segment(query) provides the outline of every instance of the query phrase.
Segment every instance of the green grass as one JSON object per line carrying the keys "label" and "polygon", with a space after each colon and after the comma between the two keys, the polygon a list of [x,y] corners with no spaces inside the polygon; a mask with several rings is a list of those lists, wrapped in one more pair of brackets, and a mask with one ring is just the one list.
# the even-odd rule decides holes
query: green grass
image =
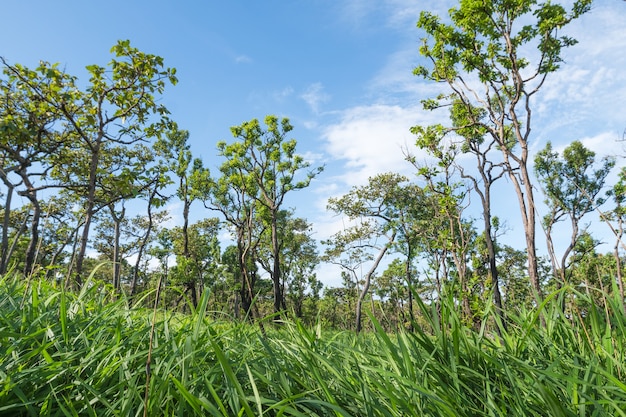
{"label": "green grass", "polygon": [[0,281],[0,415],[15,416],[143,416],[190,416],[517,416],[626,416],[626,319],[620,299],[606,298],[607,309],[594,309],[568,318],[559,309],[564,290],[551,296],[542,307],[546,327],[540,326],[539,311],[528,311],[512,318],[508,330],[499,337],[486,329],[476,332],[463,326],[451,302],[443,303],[441,319],[423,306],[429,325],[413,333],[387,334],[374,322],[377,331],[360,335],[307,328],[295,321],[278,326],[267,324],[265,337],[255,325],[209,322],[205,317],[207,297],[203,297],[198,308],[188,316],[157,314],[150,370],[151,375],[146,405],[146,369],[152,320],[151,311],[130,309],[124,299],[113,301],[106,287],[90,282],[80,294],[65,292],[45,281],[34,281],[29,284],[9,274]]}

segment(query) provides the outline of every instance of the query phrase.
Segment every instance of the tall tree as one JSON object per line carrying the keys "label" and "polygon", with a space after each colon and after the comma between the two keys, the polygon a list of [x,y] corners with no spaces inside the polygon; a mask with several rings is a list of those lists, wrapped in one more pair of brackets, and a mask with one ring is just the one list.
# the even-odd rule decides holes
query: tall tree
{"label": "tall tree", "polygon": [[568,12],[562,5],[549,2],[540,3],[536,0],[462,0],[459,6],[450,10],[450,23],[444,23],[438,16],[426,11],[421,13],[417,26],[427,34],[419,53],[430,62],[416,68],[414,73],[427,80],[445,84],[447,91],[434,99],[424,100],[424,107],[429,110],[454,104],[455,108],[463,107],[467,119],[463,126],[418,126],[412,129],[419,136],[440,136],[460,128],[479,127],[496,142],[495,149],[517,195],[526,242],[529,275],[538,299],[542,299],[536,251],[536,211],[534,193],[529,168],[529,146],[531,142],[532,109],[531,100],[541,89],[548,75],[558,70],[562,59],[562,50],[577,43],[574,39],[560,34],[563,27],[589,10],[592,0],[575,0]]}
{"label": "tall tree", "polygon": [[[177,185],[175,195],[181,202],[183,206],[183,222],[181,231],[182,249],[179,255],[180,264],[184,269],[191,264],[190,235],[189,231],[190,209],[193,202],[201,197],[202,191],[194,188],[194,177],[202,177],[206,173],[201,159],[192,157],[189,142],[189,132],[178,128],[177,123],[172,123],[171,129],[167,133],[164,138],[160,138],[154,146],[161,156],[168,171],[174,174]],[[190,280],[188,283],[194,305],[197,303],[196,280]],[[185,271],[184,275],[190,275],[190,271]]]}
{"label": "tall tree", "polygon": [[396,221],[399,217],[397,204],[397,197],[402,183],[409,181],[406,177],[392,173],[386,173],[371,177],[366,185],[352,188],[350,192],[339,198],[331,198],[328,202],[328,208],[334,212],[348,217],[354,224],[338,232],[325,242],[328,246],[325,257],[330,259],[348,255],[349,263],[340,263],[345,267],[355,263],[359,266],[364,263],[371,262],[367,271],[363,277],[364,283],[357,300],[356,311],[356,332],[360,332],[362,326],[361,322],[362,304],[369,292],[373,276],[385,255],[392,246],[398,233]]}
{"label": "tall tree", "polygon": [[[258,188],[255,182],[250,180],[240,169],[236,157],[230,154],[222,154],[226,159],[219,168],[220,174],[218,178],[212,177],[209,170],[205,168],[196,171],[191,178],[192,188],[200,192],[200,198],[207,209],[219,212],[223,217],[234,235],[237,254],[236,258],[238,271],[229,271],[240,280],[239,291],[239,297],[241,301],[241,308],[247,318],[254,318],[257,314],[257,310],[253,305],[255,286],[257,280],[256,267],[253,259],[254,251],[259,243],[262,232],[255,219],[257,210],[254,197],[258,192]],[[228,260],[233,252],[227,249]],[[239,316],[237,309],[234,315]]]}
{"label": "tall tree", "polygon": [[423,200],[430,208],[430,217],[428,221],[421,222],[420,241],[422,249],[430,259],[430,266],[433,271],[436,284],[437,294],[440,297],[445,289],[450,288],[443,283],[452,280],[462,306],[463,315],[468,322],[474,318],[471,307],[468,268],[470,253],[476,240],[475,231],[471,222],[464,218],[463,213],[468,204],[468,191],[464,184],[458,182],[456,176],[458,168],[454,162],[458,151],[455,146],[439,146],[430,148],[437,159],[437,164],[433,166],[420,166],[412,155],[406,157],[418,170],[418,174],[426,183]]}
{"label": "tall tree", "polygon": [[[35,71],[31,71],[19,65],[12,66],[2,59],[3,73],[7,78],[0,79],[0,157],[2,161],[0,168],[0,176],[7,190],[5,203],[0,265],[0,273],[6,270],[8,249],[8,224],[11,212],[12,197],[15,191],[30,202],[30,242],[26,250],[23,274],[29,274],[33,271],[37,246],[40,242],[40,221],[42,213],[42,203],[38,193],[43,190],[59,186],[44,180],[50,173],[54,165],[54,159],[59,150],[66,146],[68,140],[67,129],[59,122],[60,112],[48,103],[31,93],[28,87],[30,82],[37,88],[48,88],[51,82],[49,79],[42,79]],[[60,78],[59,83],[64,84],[70,78],[66,76]]]}
{"label": "tall tree", "polygon": [[230,144],[223,141],[218,143],[220,154],[228,159],[238,178],[233,178],[232,186],[236,187],[240,184],[254,183],[257,192],[250,194],[258,206],[258,214],[262,220],[266,222],[271,238],[273,267],[270,273],[273,283],[274,299],[274,312],[281,311],[284,304],[282,286],[281,256],[278,225],[279,221],[279,214],[285,200],[286,195],[290,192],[308,187],[311,181],[323,168],[319,168],[303,173],[310,165],[304,158],[296,153],[296,139],[286,139],[293,128],[288,119],[269,115],[264,120],[266,128],[262,127],[257,119],[232,127],[231,131],[236,141]]}
{"label": "tall tree", "polygon": [[137,295],[140,287],[140,276],[147,276],[146,271],[142,269],[142,264],[146,263],[145,258],[150,249],[152,243],[157,237],[165,221],[169,220],[169,216],[168,212],[163,210],[156,212],[153,210],[164,204],[164,199],[157,198],[157,187],[155,187],[148,196],[147,203],[147,213],[144,215],[139,215],[131,218],[128,232],[130,243],[136,250],[135,262],[133,268],[130,289],[131,296]]}
{"label": "tall tree", "polygon": [[[554,151],[550,142],[535,156],[535,170],[546,199],[546,203],[550,211],[543,219],[543,224],[546,230],[546,235],[548,250],[552,265],[554,277],[564,284],[568,282],[568,257],[579,241],[584,230],[580,231],[580,223],[583,217],[604,203],[604,198],[599,195],[602,191],[607,177],[616,162],[613,158],[604,158],[599,167],[594,169],[596,164],[595,153],[587,148],[579,141],[574,141],[563,150],[562,157],[558,152]],[[568,217],[570,221],[570,240],[559,261],[556,254],[552,234],[555,224]]]}
{"label": "tall tree", "polygon": [[[292,210],[281,210],[279,214],[278,228],[282,283],[280,288],[283,293],[283,309],[287,309],[287,300],[291,301],[290,306],[297,317],[302,318],[304,313],[303,305],[308,290],[316,298],[321,288],[314,272],[319,262],[317,250],[317,243],[311,236],[312,225],[306,219],[294,217]],[[273,252],[271,242],[271,235],[266,233],[263,241],[257,249],[257,260],[264,270],[271,274],[274,266]]]}
{"label": "tall tree", "polygon": [[217,272],[220,258],[220,250],[218,237],[219,227],[219,220],[215,218],[207,218],[187,226],[186,230],[181,227],[176,227],[169,232],[173,242],[173,247],[177,262],[171,273],[171,282],[183,287],[181,292],[190,294],[192,304],[195,308],[198,303],[199,295],[209,280],[208,285],[215,280],[213,272]]}
{"label": "tall tree", "polygon": [[108,155],[121,154],[161,134],[168,124],[167,109],[159,103],[157,95],[163,94],[167,81],[176,84],[175,69],[163,68],[163,59],[155,55],[144,53],[131,46],[129,41],[119,41],[111,50],[114,56],[107,68],[95,64],[86,67],[90,75],[88,86],[83,90],[77,87],[76,78],[68,76],[55,65],[44,62],[33,72],[19,66],[10,67],[12,75],[19,79],[32,97],[62,113],[62,122],[71,128],[74,141],[72,146],[64,147],[56,156],[56,169],[50,174],[67,184],[71,184],[79,191],[84,207],[84,219],[80,243],[76,259],[77,283],[81,283],[83,264],[89,238],[90,227],[95,213],[102,208],[107,206],[110,201],[100,201],[106,194],[102,192],[100,187],[104,182],[116,184],[116,189],[127,187],[137,178],[127,166],[115,173],[111,167],[106,165]]}
{"label": "tall tree", "polygon": [[[626,244],[622,241],[626,224],[626,167],[622,167],[618,175],[618,180],[610,192],[615,205],[610,215],[606,220],[615,223],[615,227],[609,223],[615,235],[614,255],[616,263],[616,271],[618,287],[620,292],[621,299],[623,300],[625,296],[625,291],[623,279],[622,259],[620,255],[620,247],[626,250]],[[626,312],[626,303],[624,308]]]}

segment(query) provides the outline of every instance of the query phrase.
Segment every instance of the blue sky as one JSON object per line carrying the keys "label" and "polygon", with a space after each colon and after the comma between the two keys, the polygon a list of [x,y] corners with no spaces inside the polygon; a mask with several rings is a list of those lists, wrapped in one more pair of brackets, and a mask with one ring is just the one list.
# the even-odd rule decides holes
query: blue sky
{"label": "blue sky", "polygon": [[[316,165],[325,163],[326,169],[310,188],[292,195],[288,203],[316,226],[315,239],[324,239],[339,228],[343,220],[325,211],[327,197],[344,194],[351,186],[363,184],[370,175],[393,170],[412,175],[413,169],[403,161],[402,145],[412,147],[414,140],[408,129],[415,124],[436,122],[440,116],[422,111],[419,100],[431,96],[436,88],[412,76],[412,69],[420,63],[418,49],[422,35],[415,26],[420,10],[427,9],[443,15],[455,2],[447,0],[378,0],[148,1],[30,0],[3,0],[0,30],[0,54],[10,62],[35,67],[40,60],[59,62],[69,72],[84,78],[86,64],[106,64],[110,59],[109,49],[120,39],[129,39],[134,47],[164,57],[166,65],[178,69],[179,84],[167,90],[162,100],[180,126],[190,131],[192,151],[214,170],[220,163],[214,146],[218,140],[231,140],[229,127],[270,114],[289,117],[295,128],[291,135],[298,141],[298,149]],[[578,39],[579,44],[567,50],[561,71],[551,76],[536,100],[532,142],[534,150],[540,150],[549,139],[560,149],[576,138],[601,155],[626,153],[619,142],[626,125],[626,1],[598,0],[592,11],[570,26],[567,33]],[[523,247],[523,236],[513,190],[505,184],[499,192],[495,214],[506,219],[512,230],[509,238]],[[336,273],[322,267],[318,276],[328,283],[336,283]],[[195,209],[198,216],[209,215],[198,205]],[[604,225],[593,223],[591,228],[604,229]]]}

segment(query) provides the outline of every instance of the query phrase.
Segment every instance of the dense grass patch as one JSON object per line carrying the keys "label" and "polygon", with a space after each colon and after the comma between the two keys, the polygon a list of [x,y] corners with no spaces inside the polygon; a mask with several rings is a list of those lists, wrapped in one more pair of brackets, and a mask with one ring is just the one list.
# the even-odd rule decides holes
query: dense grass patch
{"label": "dense grass patch", "polygon": [[377,332],[360,335],[306,328],[297,322],[265,326],[268,332],[263,336],[255,325],[209,322],[205,317],[206,296],[191,316],[157,314],[153,343],[148,400],[145,404],[147,366],[152,315],[150,311],[130,309],[125,300],[112,301],[106,288],[90,282],[80,294],[65,292],[42,280],[27,283],[10,276],[0,280],[0,415],[63,415],[134,416],[148,415],[273,416],[488,416],[540,415],[545,416],[626,416],[626,319],[620,299],[606,299],[606,309],[593,308],[569,318],[560,311],[560,293],[553,294],[543,306],[545,326],[541,325],[537,311],[517,315],[501,337],[486,331],[472,331],[461,324],[452,306],[444,303],[441,315],[431,313],[429,327],[390,336],[377,327]]}

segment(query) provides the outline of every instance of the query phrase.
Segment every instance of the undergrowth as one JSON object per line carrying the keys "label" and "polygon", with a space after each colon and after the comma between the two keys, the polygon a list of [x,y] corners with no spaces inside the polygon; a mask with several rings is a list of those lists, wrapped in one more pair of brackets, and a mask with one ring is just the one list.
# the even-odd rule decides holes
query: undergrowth
{"label": "undergrowth", "polygon": [[[439,310],[421,305],[429,324],[410,332],[388,334],[375,322],[375,332],[358,335],[306,327],[296,321],[275,325],[267,323],[265,335],[251,324],[209,321],[206,317],[207,293],[202,297],[198,308],[184,318],[162,312],[155,317],[150,366],[146,367],[153,316],[149,311],[130,308],[125,299],[114,300],[106,287],[90,280],[80,293],[67,292],[44,280],[25,281],[10,273],[0,280],[0,415],[19,416],[161,416],[477,416],[626,416],[626,321],[622,299],[605,297],[606,308],[593,307],[570,318],[561,311],[561,298],[571,287],[550,295],[538,309],[509,317],[509,325],[498,334],[484,327],[477,332],[462,325],[453,303],[444,301]],[[487,313],[484,322],[498,321],[495,314]],[[147,372],[150,376],[149,392],[145,393]],[[577,299],[586,300],[586,294],[576,293]]]}

